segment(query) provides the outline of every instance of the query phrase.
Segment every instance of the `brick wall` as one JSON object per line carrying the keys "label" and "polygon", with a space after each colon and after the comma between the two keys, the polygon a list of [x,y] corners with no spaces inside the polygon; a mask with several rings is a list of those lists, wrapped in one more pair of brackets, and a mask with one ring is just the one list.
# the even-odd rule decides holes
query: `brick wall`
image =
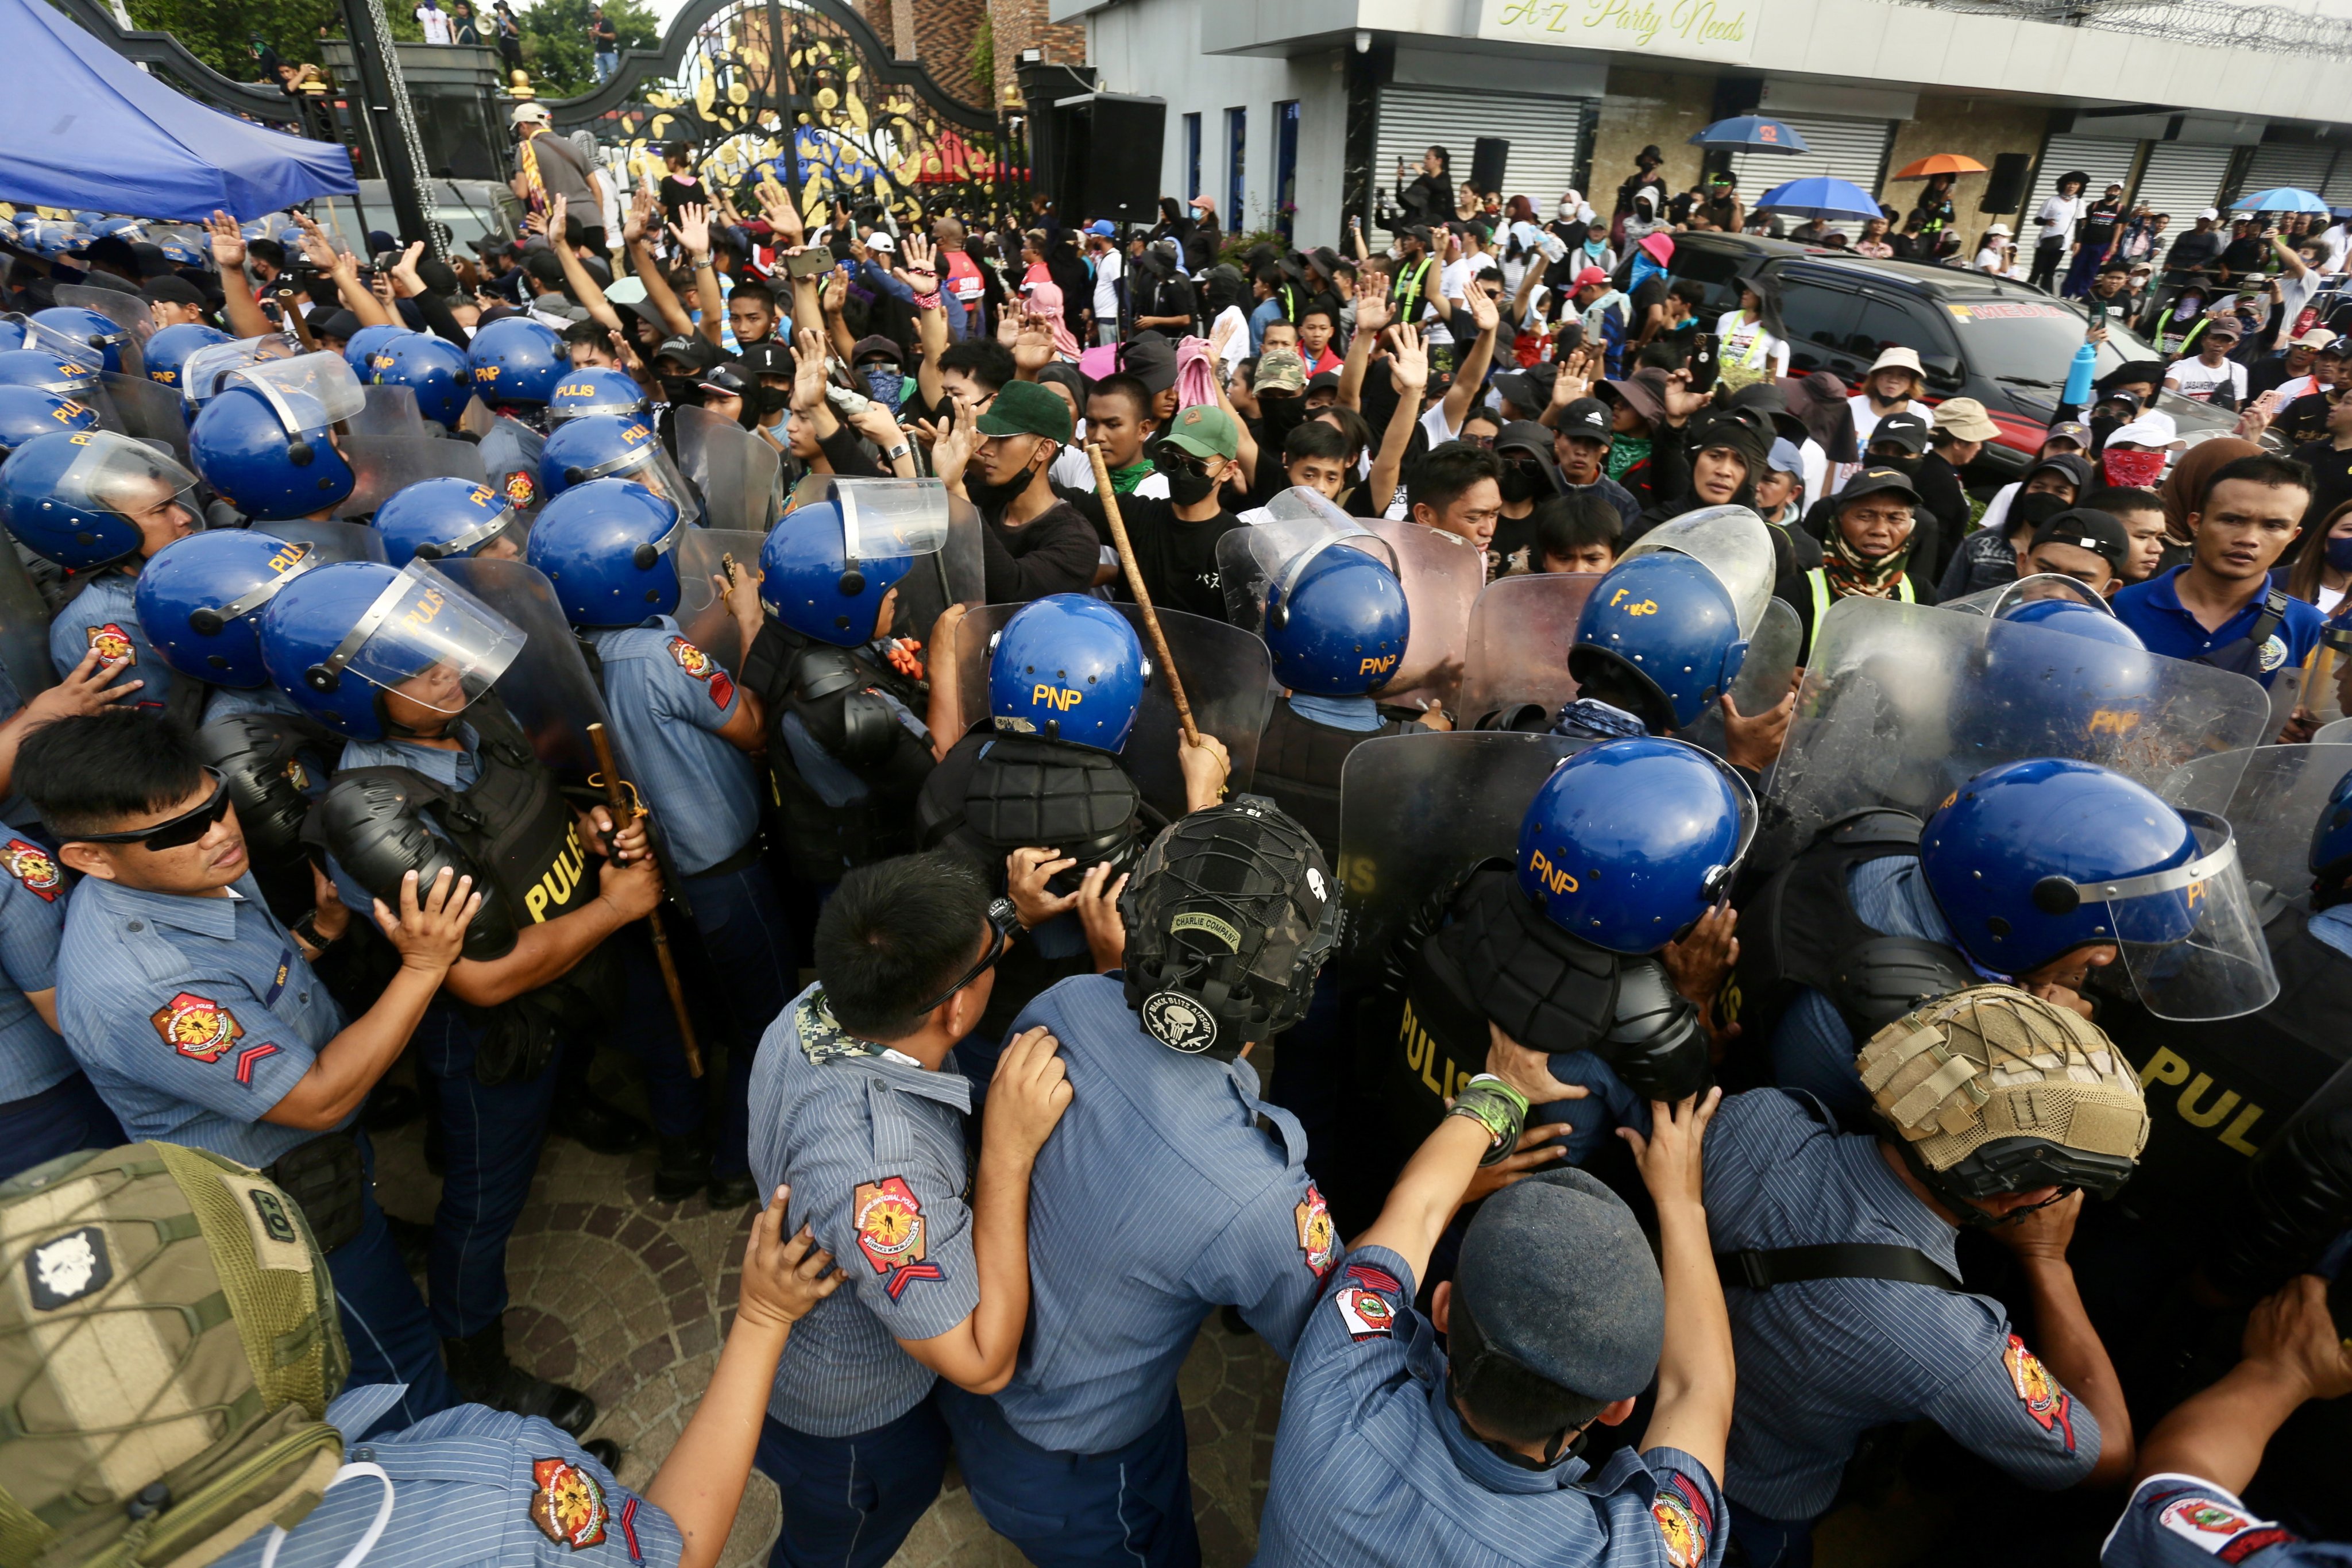
{"label": "brick wall", "polygon": [[997,100],[1002,102],[1005,90],[1015,84],[1014,71],[1024,49],[1039,48],[1046,59],[1083,65],[1087,59],[1086,30],[1083,23],[1051,24],[1047,0],[989,0],[988,9],[993,23]]}
{"label": "brick wall", "polygon": [[[972,41],[988,9],[987,0],[912,0],[915,57],[948,93],[972,105],[986,107],[991,100],[988,86],[974,81],[970,66]],[[890,0],[866,0],[883,17],[876,29],[887,40],[893,36],[888,25]],[[1004,58],[1001,37],[997,49],[1000,62]]]}

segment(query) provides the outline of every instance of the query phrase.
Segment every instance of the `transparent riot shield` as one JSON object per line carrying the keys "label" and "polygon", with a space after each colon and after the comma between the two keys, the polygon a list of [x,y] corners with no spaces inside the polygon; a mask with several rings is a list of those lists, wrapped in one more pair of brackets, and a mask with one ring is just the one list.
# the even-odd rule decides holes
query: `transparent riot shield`
{"label": "transparent riot shield", "polygon": [[1769,526],[1750,509],[1733,504],[1699,509],[1671,520],[1647,531],[1621,556],[1619,561],[1665,551],[1688,555],[1706,565],[1723,584],[1732,601],[1742,635],[1751,635],[1771,598],[1778,568]]}
{"label": "transparent riot shield", "polygon": [[774,448],[736,423],[700,407],[687,405],[673,410],[679,468],[704,496],[706,524],[717,530],[765,531],[778,513],[780,459]]}
{"label": "transparent riot shield", "polygon": [[740,678],[746,651],[736,623],[714,579],[723,576],[730,561],[738,575],[749,577],[755,585],[761,578],[760,556],[765,535],[755,531],[692,528],[680,532],[675,558],[680,584],[680,600],[677,615],[684,637]]}
{"label": "transparent riot shield", "polygon": [[2313,744],[2352,743],[2352,717],[2336,721],[2321,727],[2314,737]]}
{"label": "transparent riot shield", "polygon": [[1406,650],[1395,674],[1378,695],[1384,705],[1424,708],[1453,708],[1462,678],[1471,610],[1486,582],[1486,552],[1460,536],[1407,521],[1374,518],[1365,525],[1391,546],[1408,603],[1411,629]]}
{"label": "transparent riot shield", "polygon": [[478,429],[470,416],[482,406],[477,399],[468,405],[467,418],[460,422],[467,432],[476,435],[480,470],[475,477],[497,489],[510,506],[533,515],[547,498],[541,482],[541,461],[546,437],[511,416],[488,415],[485,410]]}
{"label": "transparent riot shield", "polygon": [[2260,745],[2271,712],[2265,691],[2247,677],[2037,626],[1855,596],[1832,605],[1811,658],[1784,749],[1769,782],[1768,864],[1803,843],[1832,817],[1868,806],[1891,806],[1925,817],[1958,785],[1993,765],[2036,757],[2071,758],[2102,764],[2153,786],[2198,756]]}
{"label": "transparent riot shield", "polygon": [[332,513],[339,520],[369,515],[397,491],[424,479],[454,476],[479,485],[486,481],[480,449],[469,442],[421,434],[411,436],[341,436],[337,445],[356,476],[353,491]]}
{"label": "transparent riot shield", "polygon": [[382,535],[366,524],[331,521],[274,521],[257,525],[255,531],[289,542],[309,544],[318,552],[321,564],[361,561],[387,563],[387,555]]}
{"label": "transparent riot shield", "polygon": [[121,432],[169,450],[176,461],[188,461],[188,424],[184,405],[176,390],[146,378],[110,374],[102,376],[100,391]]}
{"label": "transparent riot shield", "polygon": [[1568,669],[1568,658],[1586,602],[1601,574],[1546,573],[1507,577],[1486,586],[1475,601],[1468,626],[1464,675],[1455,708],[1460,730],[1476,729],[1483,719],[1520,704],[1537,704],[1550,712],[1575,698],[1579,687]]}
{"label": "transparent riot shield", "polygon": [[[1243,794],[1252,784],[1259,740],[1276,697],[1269,656],[1263,641],[1251,633],[1184,612],[1158,609],[1158,617],[1198,728],[1223,743],[1231,759],[1228,795]],[[1112,605],[1133,625],[1152,671],[1120,762],[1149,803],[1171,819],[1185,813],[1185,793],[1178,758],[1181,731],[1168,681],[1137,605]],[[988,716],[988,663],[993,638],[1024,605],[992,604],[971,610],[960,623],[950,668],[934,660],[931,679],[954,679],[964,728]]]}
{"label": "transparent riot shield", "polygon": [[363,385],[364,407],[347,421],[345,427],[349,434],[370,437],[422,437],[427,435],[413,387],[371,384]]}
{"label": "transparent riot shield", "polygon": [[1349,754],[1342,773],[1339,864],[1348,921],[1341,957],[1343,979],[1351,984],[1370,975],[1413,914],[1469,867],[1488,857],[1513,857],[1521,820],[1536,792],[1559,763],[1593,742],[1552,735],[1458,731],[1381,737],[1359,744]]}
{"label": "transparent riot shield", "polygon": [[0,668],[4,668],[19,700],[27,700],[57,683],[58,679],[47,651],[51,613],[28,572],[18,547],[11,541],[0,538]]}
{"label": "transparent riot shield", "polygon": [[1357,520],[1340,512],[1317,492],[1295,489],[1276,497],[1266,520],[1221,535],[1216,546],[1221,588],[1227,605],[1229,624],[1255,632],[1261,632],[1267,589],[1288,571],[1295,576],[1318,549],[1340,543],[1368,552],[1397,572],[1400,566],[1393,548]]}
{"label": "transparent riot shield", "polygon": [[913,554],[919,557],[897,584],[890,636],[928,645],[939,617],[950,604],[978,607],[985,593],[980,516],[968,501],[950,494],[943,481],[931,479],[845,479],[813,473],[802,479],[793,493],[793,510],[816,501],[831,501],[841,513],[845,555]]}
{"label": "transparent riot shield", "polygon": [[602,691],[589,668],[577,638],[546,576],[522,561],[463,557],[432,563],[424,569],[443,574],[504,617],[525,635],[525,646],[491,688],[528,733],[539,756],[569,784],[580,784],[598,768],[585,726],[593,722],[610,724]]}
{"label": "transparent riot shield", "polygon": [[2037,574],[1941,603],[1939,608],[1999,618],[2020,605],[2048,600],[2063,600],[2113,612],[2104,596],[2073,578],[2054,574]]}
{"label": "transparent riot shield", "polygon": [[59,285],[54,290],[58,305],[93,310],[123,329],[129,338],[120,351],[121,374],[144,379],[143,345],[157,329],[152,313],[143,295],[84,285]]}
{"label": "transparent riot shield", "polygon": [[2313,884],[2307,859],[2312,836],[2331,792],[2352,770],[2352,742],[2315,742],[2304,745],[2266,745],[2198,758],[2179,768],[2158,786],[2159,795],[2176,806],[2210,812],[2226,818],[2233,830],[2239,859],[2248,882],[2261,882],[2291,900],[2307,892]]}
{"label": "transparent riot shield", "polygon": [[[1748,649],[1727,694],[1742,717],[1754,717],[1779,705],[1790,693],[1803,651],[1803,626],[1794,609],[1784,601],[1773,597],[1750,635]],[[1695,722],[1679,733],[1679,738],[1721,756],[1726,731],[1720,707],[1709,707]]]}

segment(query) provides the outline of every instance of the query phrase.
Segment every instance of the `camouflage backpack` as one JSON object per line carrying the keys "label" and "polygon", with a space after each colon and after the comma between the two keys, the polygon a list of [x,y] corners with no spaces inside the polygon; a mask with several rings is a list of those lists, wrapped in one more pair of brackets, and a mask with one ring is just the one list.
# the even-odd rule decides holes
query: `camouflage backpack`
{"label": "camouflage backpack", "polygon": [[321,1416],[350,1369],[327,1267],[299,1209],[263,1176],[220,1156],[169,1143],[143,1142],[52,1160],[0,1187],[0,1568],[198,1568],[273,1521],[290,1529],[315,1506],[341,1461],[341,1437]]}

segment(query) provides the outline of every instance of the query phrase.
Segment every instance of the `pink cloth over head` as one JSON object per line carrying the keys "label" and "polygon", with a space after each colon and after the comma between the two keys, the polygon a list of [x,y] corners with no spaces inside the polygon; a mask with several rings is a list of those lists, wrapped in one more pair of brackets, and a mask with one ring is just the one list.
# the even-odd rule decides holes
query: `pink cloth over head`
{"label": "pink cloth over head", "polygon": [[1196,336],[1188,336],[1180,342],[1177,351],[1179,407],[1218,405],[1219,401],[1214,370],[1215,359],[1208,340]]}
{"label": "pink cloth over head", "polygon": [[1117,373],[1118,345],[1100,345],[1084,350],[1078,358],[1078,368],[1091,382],[1099,380]]}
{"label": "pink cloth over head", "polygon": [[1025,283],[1024,289],[1028,302],[1026,314],[1045,319],[1051,331],[1054,349],[1057,358],[1075,362],[1079,356],[1081,347],[1067,326],[1062,289],[1050,281]]}

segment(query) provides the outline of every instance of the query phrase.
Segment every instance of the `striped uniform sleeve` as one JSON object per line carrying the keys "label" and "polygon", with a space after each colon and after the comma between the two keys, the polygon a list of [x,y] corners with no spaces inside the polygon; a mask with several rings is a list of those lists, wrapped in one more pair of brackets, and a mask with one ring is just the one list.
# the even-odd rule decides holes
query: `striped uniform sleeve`
{"label": "striped uniform sleeve", "polygon": [[2214,1562],[2238,1568],[2286,1568],[2290,1564],[2327,1564],[2336,1568],[2352,1563],[2352,1544],[2308,1542],[2275,1523],[2260,1518],[2228,1490],[2194,1476],[2162,1472],[2141,1481],[2101,1550],[2101,1568],[2207,1568]]}
{"label": "striped uniform sleeve", "polygon": [[[1923,1319],[1907,1326],[1889,1323],[1889,1342],[1904,1346],[1927,1375],[1922,1413],[1938,1423],[1956,1441],[2025,1484],[2054,1491],[2078,1483],[2097,1462],[2101,1438],[2096,1419],[2040,1360],[2011,1326],[1980,1300],[1919,1290],[1888,1291],[1902,1302],[1906,1317]],[[1925,1365],[1922,1352],[1937,1352],[1934,1365]]]}
{"label": "striped uniform sleeve", "polygon": [[94,1010],[98,1026],[69,1037],[77,1054],[166,1094],[238,1121],[260,1121],[310,1068],[316,1056],[298,1031],[282,1024],[243,979],[226,972],[189,966],[164,979],[127,972],[105,978],[78,973],[74,978],[93,983],[104,996]]}
{"label": "striped uniform sleeve", "polygon": [[1659,1447],[1643,1451],[1642,1458],[1657,1484],[1650,1507],[1651,1517],[1658,1529],[1667,1568],[1720,1568],[1729,1542],[1726,1504],[1716,1479],[1698,1459],[1679,1448]]}
{"label": "striped uniform sleeve", "polygon": [[658,658],[648,661],[656,712],[683,719],[696,727],[714,732],[723,728],[741,705],[737,683],[718,659],[680,634],[666,635]]}
{"label": "striped uniform sleeve", "polygon": [[27,993],[51,989],[56,984],[57,961],[66,908],[59,868],[48,852],[0,826],[0,966],[12,988]]}
{"label": "striped uniform sleeve", "polygon": [[1196,1285],[1206,1300],[1234,1303],[1246,1321],[1280,1355],[1288,1358],[1310,1311],[1333,1274],[1339,1246],[1327,1205],[1315,1184],[1296,1168],[1266,1184],[1209,1243],[1199,1260],[1203,1273]]}
{"label": "striped uniform sleeve", "polygon": [[792,1184],[795,1215],[838,1261],[859,1301],[898,1341],[924,1341],[956,1328],[977,1308],[979,1296],[971,1241],[972,1217],[963,1200],[961,1173],[944,1170],[902,1131],[881,1123],[895,1114],[880,1090],[864,1099],[833,1100],[826,1114],[843,1117],[843,1124],[794,1154],[784,1178]]}

